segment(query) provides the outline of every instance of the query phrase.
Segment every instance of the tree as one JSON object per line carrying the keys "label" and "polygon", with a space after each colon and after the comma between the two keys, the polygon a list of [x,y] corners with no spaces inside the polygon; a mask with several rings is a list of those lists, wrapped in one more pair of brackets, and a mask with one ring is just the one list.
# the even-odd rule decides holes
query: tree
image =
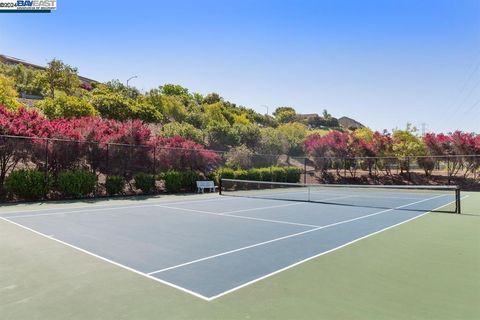
{"label": "tree", "polygon": [[215,93],[210,93],[206,95],[203,100],[203,103],[208,104],[214,104],[219,103],[223,101],[223,99],[219,94]]}
{"label": "tree", "polygon": [[187,115],[187,111],[185,107],[179,99],[175,96],[171,96],[167,95],[168,96],[163,96],[161,99],[165,117],[168,119],[180,122],[184,120],[185,119]]}
{"label": "tree", "polygon": [[254,149],[256,154],[254,158],[255,166],[260,167],[264,167],[269,166],[276,165],[281,154],[287,153],[287,142],[285,136],[280,132],[274,128],[267,127],[260,129],[260,135]]}
{"label": "tree", "polygon": [[40,81],[48,86],[49,96],[53,98],[55,97],[55,90],[58,89],[64,91],[67,95],[71,95],[78,89],[80,85],[80,81],[77,74],[77,69],[66,64],[60,60],[54,59],[48,63],[47,67],[43,73],[42,73]]}
{"label": "tree", "polygon": [[252,167],[252,159],[254,155],[253,151],[251,151],[248,147],[244,145],[239,146],[231,149],[226,155],[226,166],[237,169],[248,169]]}
{"label": "tree", "polygon": [[242,113],[242,114],[233,114],[234,124],[243,125],[250,125],[251,123],[249,119],[247,118],[246,114]]}
{"label": "tree", "polygon": [[277,129],[284,137],[286,144],[286,149],[287,154],[292,155],[299,155],[303,153],[303,149],[304,143],[307,133],[307,127],[303,124],[296,122],[292,122],[294,123],[289,123],[280,125]]}
{"label": "tree", "polygon": [[208,146],[213,149],[220,150],[224,150],[234,146],[238,145],[240,138],[236,132],[232,130],[231,126],[226,122],[221,122],[213,121],[208,124],[206,129]]}
{"label": "tree", "polygon": [[233,133],[234,131],[235,136],[238,136],[238,143],[246,145],[248,148],[253,149],[255,148],[260,138],[260,129],[257,125],[251,124],[244,125],[240,124],[234,124],[232,127]]}
{"label": "tree", "polygon": [[160,170],[199,170],[204,172],[208,172],[214,169],[218,164],[220,160],[220,156],[216,153],[210,150],[205,149],[205,147],[193,141],[177,136],[175,137],[156,137],[150,140],[149,144],[155,147],[155,158],[160,159],[159,164]]}
{"label": "tree", "polygon": [[48,97],[46,99],[39,101],[36,105],[49,119],[64,118],[68,118],[88,116],[95,116],[99,114],[94,107],[88,101],[74,96],[58,95],[54,98]]}
{"label": "tree", "polygon": [[480,136],[472,133],[468,133],[459,131],[456,131],[447,135],[441,133],[439,134],[427,133],[423,138],[428,154],[434,156],[447,156],[447,173],[449,178],[456,175],[463,166],[466,168],[465,173],[465,177],[470,173],[475,171],[480,165],[480,164],[476,156],[480,155]]}
{"label": "tree", "polygon": [[159,90],[161,94],[169,96],[189,96],[189,90],[179,85],[171,84],[166,84],[164,85],[159,87]]}
{"label": "tree", "polygon": [[395,156],[399,159],[401,172],[402,174],[404,170],[409,174],[410,168],[410,161],[409,157],[420,156],[425,155],[425,146],[420,138],[414,134],[418,131],[408,123],[405,130],[395,130],[393,133],[393,140],[392,151]]}
{"label": "tree", "polygon": [[[313,160],[317,168],[320,168],[324,174],[328,171],[327,170],[336,159],[345,159],[349,154],[349,140],[350,138],[348,133],[337,131],[331,131],[326,135],[322,136],[316,134],[308,136],[305,142],[305,148],[309,155],[313,157]],[[337,173],[338,175],[340,167],[336,165]]]}
{"label": "tree", "polygon": [[117,79],[115,79],[105,83],[106,89],[112,92],[120,93],[124,97],[132,99],[136,99],[141,95],[138,89],[134,87],[125,85]]}
{"label": "tree", "polygon": [[164,125],[160,134],[161,136],[166,137],[171,137],[180,136],[183,138],[199,143],[203,143],[203,132],[199,129],[196,128],[192,125],[188,123],[171,122]]}
{"label": "tree", "polygon": [[297,116],[296,113],[295,109],[290,107],[278,107],[273,113],[273,114],[277,120],[281,123],[286,123],[295,121]]}
{"label": "tree", "polygon": [[181,100],[182,99],[180,96],[171,94],[165,95],[162,91],[164,87],[160,87],[159,89],[154,89],[150,90],[146,96],[146,100],[156,109],[163,115],[163,120],[165,121],[169,120],[182,121],[186,118],[187,114],[187,110]]}
{"label": "tree", "polygon": [[[29,137],[35,136],[38,137],[43,137],[47,136],[51,133],[52,129],[47,120],[35,111],[29,111],[22,107],[15,111],[10,110],[0,104],[0,135],[7,135]],[[13,171],[21,161],[26,161],[31,153],[34,146],[30,140],[21,138],[17,139],[14,138],[0,137],[0,196],[4,197],[4,184],[7,173]],[[37,140],[38,144],[43,142],[41,140]]]}
{"label": "tree", "polygon": [[41,95],[42,91],[42,87],[38,80],[43,71],[39,70],[36,70],[32,68],[26,67],[21,64],[12,65],[0,63],[0,73],[9,78],[13,78],[16,91],[20,94],[24,93],[28,94],[37,95]]}
{"label": "tree", "polygon": [[206,118],[209,123],[214,122],[220,123],[231,124],[230,123],[225,116],[225,113],[223,109],[223,104],[220,102],[218,102],[213,104],[209,104],[204,107],[205,113]]}
{"label": "tree", "polygon": [[112,119],[122,121],[133,118],[136,113],[135,102],[131,99],[127,99],[123,96],[121,94],[112,92],[113,93],[100,93],[94,94],[92,100],[92,104],[96,110],[100,113],[101,117],[108,119]]}
{"label": "tree", "polygon": [[140,96],[134,101],[135,107],[131,109],[133,109],[134,113],[134,117],[143,121],[147,123],[159,123],[164,120],[164,116],[156,107],[151,104],[149,100],[142,96]]}
{"label": "tree", "polygon": [[273,128],[268,127],[260,129],[260,138],[258,143],[255,149],[257,153],[262,154],[268,154],[279,155],[287,152],[287,143],[284,135],[280,131]]}
{"label": "tree", "polygon": [[306,123],[309,127],[311,129],[321,128],[324,126],[324,122],[322,118],[316,114],[315,114],[311,116],[310,116],[306,119]]}
{"label": "tree", "polygon": [[2,75],[0,75],[0,105],[2,105],[9,109],[9,110],[13,110],[17,109],[20,105],[18,101],[17,100],[17,93],[15,89],[13,80]]}

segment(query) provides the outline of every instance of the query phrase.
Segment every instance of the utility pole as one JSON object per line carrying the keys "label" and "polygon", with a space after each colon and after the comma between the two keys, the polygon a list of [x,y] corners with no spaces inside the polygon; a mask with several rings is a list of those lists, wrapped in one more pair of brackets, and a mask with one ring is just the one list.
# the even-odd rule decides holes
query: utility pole
{"label": "utility pole", "polygon": [[133,76],[127,79],[126,84],[127,88],[129,85],[129,81],[135,78],[138,78],[138,76],[134,75],[136,76]]}
{"label": "utility pole", "polygon": [[427,124],[425,123],[421,123],[421,127],[422,137],[425,136],[426,132]]}

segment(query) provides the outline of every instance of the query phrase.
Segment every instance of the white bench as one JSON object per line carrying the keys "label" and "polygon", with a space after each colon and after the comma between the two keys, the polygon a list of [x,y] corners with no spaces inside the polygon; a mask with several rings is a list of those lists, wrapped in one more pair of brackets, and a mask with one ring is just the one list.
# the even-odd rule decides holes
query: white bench
{"label": "white bench", "polygon": [[197,191],[199,193],[204,193],[205,189],[207,189],[211,192],[215,192],[217,188],[217,186],[215,186],[213,181],[196,181]]}

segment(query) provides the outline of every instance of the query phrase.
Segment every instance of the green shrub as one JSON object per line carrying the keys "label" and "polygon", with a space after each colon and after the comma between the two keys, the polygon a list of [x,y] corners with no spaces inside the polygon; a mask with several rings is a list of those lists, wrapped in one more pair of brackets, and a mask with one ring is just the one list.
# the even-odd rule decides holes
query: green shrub
{"label": "green shrub", "polygon": [[60,192],[67,197],[83,197],[88,195],[94,192],[96,184],[96,175],[90,171],[84,170],[68,170],[59,173],[58,180],[58,187]]}
{"label": "green shrub", "polygon": [[180,171],[181,177],[182,188],[183,188],[188,191],[194,191],[196,188],[196,181],[200,180],[200,176],[198,172],[194,171],[182,171],[181,173]]}
{"label": "green shrub", "polygon": [[271,167],[267,167],[269,168],[262,168],[258,169],[258,170],[260,174],[260,180],[263,181],[272,181],[272,174]]}
{"label": "green shrub", "polygon": [[36,105],[49,119],[66,118],[80,117],[87,116],[95,116],[99,114],[92,105],[85,99],[73,96],[59,95],[54,98],[48,97],[44,99],[39,101]]}
{"label": "green shrub", "polygon": [[223,168],[219,170],[218,169],[217,175],[219,179],[234,179],[235,177],[235,172],[233,169],[229,168]]}
{"label": "green shrub", "polygon": [[123,177],[119,176],[112,175],[107,177],[105,185],[106,191],[108,195],[115,195],[121,193],[123,190],[125,185],[125,181]]}
{"label": "green shrub", "polygon": [[215,184],[218,184],[218,173],[214,171],[212,172],[211,172],[206,175],[206,179],[212,181],[214,181]]}
{"label": "green shrub", "polygon": [[248,180],[249,178],[248,171],[244,170],[235,170],[234,175],[234,179],[244,180]]}
{"label": "green shrub", "polygon": [[247,178],[248,180],[259,181],[261,180],[262,176],[260,169],[256,168],[252,168],[252,169],[247,170]]}
{"label": "green shrub", "polygon": [[173,193],[178,192],[182,190],[191,191],[195,190],[196,186],[196,181],[200,180],[200,176],[198,172],[194,171],[180,171],[170,170],[160,175],[165,182],[165,187],[167,191]]}
{"label": "green shrub", "polygon": [[286,181],[292,183],[298,183],[303,172],[303,169],[296,167],[285,167],[286,175]]}
{"label": "green shrub", "polygon": [[271,167],[272,179],[272,181],[277,182],[286,182],[286,176],[287,178],[286,171],[281,167]]}
{"label": "green shrub", "polygon": [[182,187],[182,178],[180,172],[172,170],[162,173],[162,179],[164,180],[165,184],[165,188],[167,192],[171,193],[175,193],[180,191]]}
{"label": "green shrub", "polygon": [[155,190],[155,186],[156,180],[154,175],[140,173],[134,176],[134,184],[135,188],[139,189],[144,193],[150,193]]}
{"label": "green shrub", "polygon": [[51,185],[51,180],[49,176],[47,180],[45,174],[45,173],[34,169],[26,170],[22,169],[10,173],[5,182],[6,190],[19,198],[29,200],[33,200],[40,199],[45,196],[49,189]]}

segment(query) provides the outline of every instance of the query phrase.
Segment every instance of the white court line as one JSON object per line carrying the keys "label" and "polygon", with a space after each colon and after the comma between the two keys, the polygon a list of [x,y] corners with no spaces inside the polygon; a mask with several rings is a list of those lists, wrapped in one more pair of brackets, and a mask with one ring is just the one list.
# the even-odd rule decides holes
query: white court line
{"label": "white court line", "polygon": [[207,301],[211,301],[209,298],[200,294],[190,290],[161,279],[154,277],[142,272],[127,266],[104,257],[94,253],[71,244],[48,235],[40,232],[8,219],[4,217],[0,217],[0,220],[2,220],[34,233],[41,236],[46,238],[57,242],[62,244],[66,246],[77,250],[86,254],[97,258],[114,265],[150,279],[161,283],[171,287],[182,291]]}
{"label": "white court line", "polygon": [[[298,226],[311,227],[315,228],[319,226],[314,225],[285,221],[281,220],[277,220],[258,218],[246,216],[234,215],[228,213],[230,212],[222,213],[218,213],[207,211],[193,209],[183,208],[169,206],[159,205],[155,205],[158,207],[183,211],[194,213],[199,213],[218,216],[235,218],[249,220],[259,221],[272,223],[292,225]],[[276,208],[289,206],[296,205],[300,205],[308,202],[297,202],[297,203],[285,205],[281,205],[268,207],[245,209],[241,211],[252,211],[261,209]],[[238,212],[236,211],[230,211],[233,212]]]}
{"label": "white court line", "polygon": [[155,274],[174,269],[197,263],[203,261],[208,260],[241,251],[268,244],[290,238],[295,237],[313,232],[335,226],[363,219],[381,214],[419,203],[435,199],[444,196],[440,195],[415,202],[390,209],[380,211],[370,214],[346,220],[344,220],[334,223],[318,227],[308,230],[266,241],[232,250],[198,259],[187,262],[173,266],[161,269],[147,273],[150,275]]}
{"label": "white court line", "polygon": [[[0,219],[41,236],[46,238],[52,240],[79,251],[102,260],[150,279],[190,294],[207,301],[211,301],[215,299],[249,285],[283,271],[320,256],[326,254],[344,247],[355,242],[399,225],[420,217],[430,212],[446,206],[456,201],[452,201],[415,217],[397,224],[375,232],[375,233],[370,234],[330,250],[308,258],[264,276],[243,284],[237,287],[233,288],[215,296],[207,297],[195,292],[164,280],[162,280],[139,271],[96,254],[76,246],[52,237],[3,217],[0,217]],[[463,200],[469,195],[462,197]]]}
{"label": "white court line", "polygon": [[[297,262],[295,263],[253,280],[223,292],[217,295],[209,297],[209,302],[220,297],[238,290],[245,287],[287,270],[306,262],[335,251],[362,240],[385,231],[393,228],[416,219],[421,217],[427,214],[449,205],[456,202],[452,201],[448,203],[416,216],[409,219],[390,226],[361,237],[339,246]],[[462,200],[470,196],[466,195],[460,199]]]}
{"label": "white court line", "polygon": [[110,206],[105,206],[105,205],[93,207],[93,209],[88,207],[82,207],[77,210],[55,212],[45,213],[35,213],[23,215],[20,213],[26,213],[42,211],[53,210],[60,210],[55,208],[21,211],[17,211],[7,212],[1,215],[0,217],[11,218],[35,217],[40,216],[46,216],[61,215],[73,213],[86,213],[102,211],[119,210],[123,209],[136,208],[143,208],[154,207],[161,203],[168,205],[183,204],[187,203],[220,202],[231,200],[240,200],[237,198],[224,198],[218,197],[218,198],[199,200],[181,200],[169,202],[156,201],[149,204],[141,205]]}

